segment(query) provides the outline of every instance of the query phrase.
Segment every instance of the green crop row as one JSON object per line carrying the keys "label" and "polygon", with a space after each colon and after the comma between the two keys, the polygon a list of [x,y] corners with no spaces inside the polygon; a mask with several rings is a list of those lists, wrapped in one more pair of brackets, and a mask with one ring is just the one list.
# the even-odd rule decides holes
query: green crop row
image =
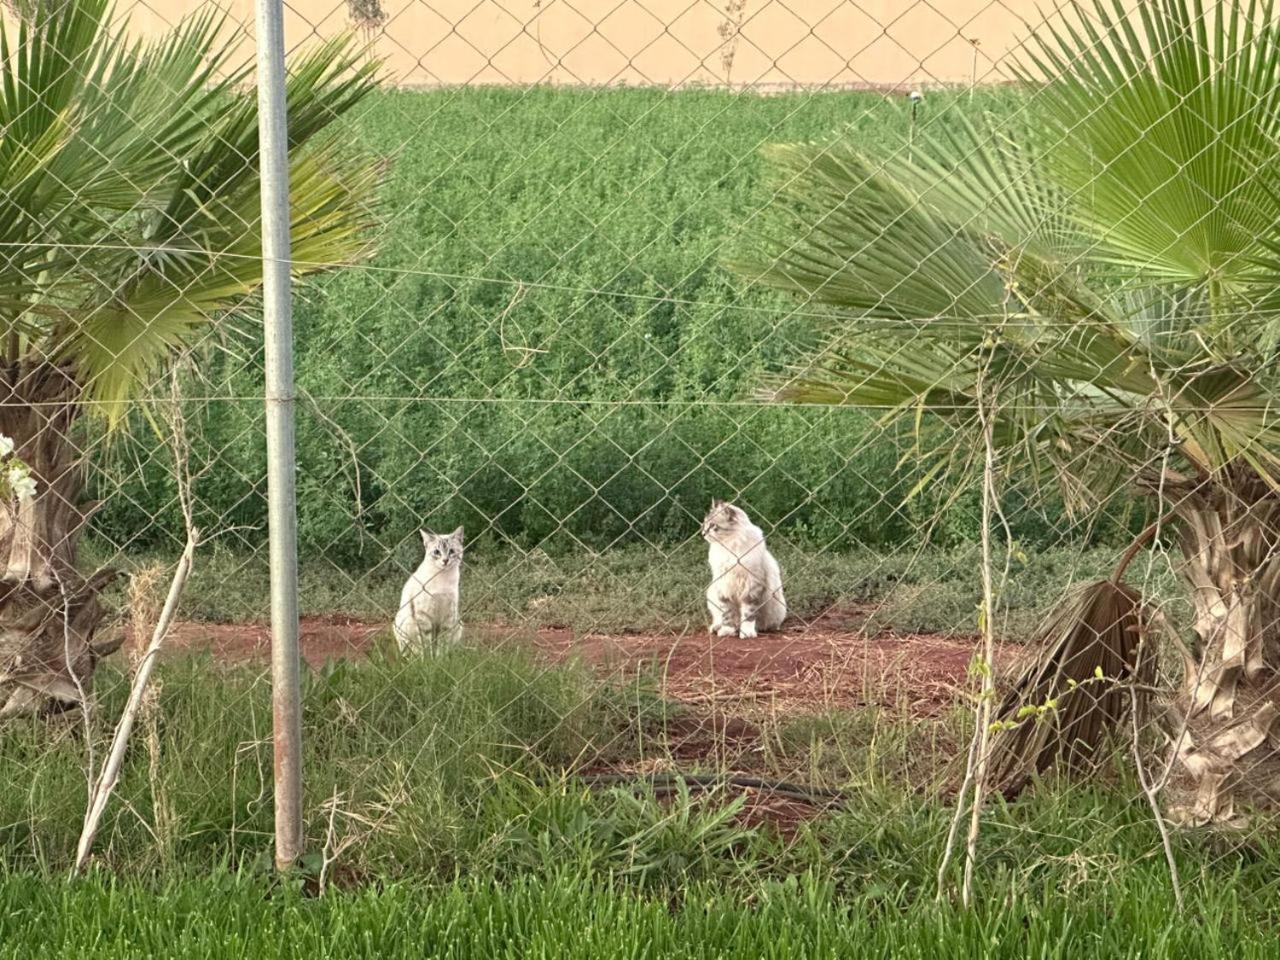
{"label": "green crop row", "polygon": [[[770,192],[761,177],[761,146],[842,134],[887,152],[909,129],[905,105],[878,95],[842,92],[760,96],[709,91],[479,89],[383,93],[350,125],[350,137],[389,161],[372,258],[301,289],[296,311],[299,487],[303,552],[364,565],[423,525],[488,534],[524,546],[604,549],[625,542],[677,542],[690,534],[711,496],[740,498],[765,527],[828,549],[913,543],[945,500],[933,489],[903,506],[916,477],[897,467],[905,446],[882,431],[871,414],[848,410],[762,408],[749,402],[763,376],[801,358],[821,334],[825,317],[734,276],[722,262],[743,244]],[[238,527],[258,543],[265,520],[260,337],[249,322],[233,324],[187,385],[196,461],[212,465],[197,489],[205,528]],[[130,437],[106,458],[94,482],[106,502],[97,530],[117,546],[153,545],[181,529],[167,456],[140,415]],[[944,123],[966,111],[1015,111],[1019,99],[1005,91],[973,97],[940,94],[928,102],[920,123]],[[949,544],[973,538],[978,523],[971,495],[930,535]],[[1056,531],[1028,507],[1014,517],[1023,536],[1052,539]]]}

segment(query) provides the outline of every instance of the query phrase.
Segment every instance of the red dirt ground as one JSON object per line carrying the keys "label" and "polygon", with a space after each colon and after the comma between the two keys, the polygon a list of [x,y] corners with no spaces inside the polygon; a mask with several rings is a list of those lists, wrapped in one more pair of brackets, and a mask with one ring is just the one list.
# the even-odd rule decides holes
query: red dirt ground
{"label": "red dirt ground", "polygon": [[[665,695],[690,703],[756,703],[771,710],[804,712],[834,706],[878,705],[904,709],[916,715],[933,715],[954,701],[976,647],[975,638],[928,635],[900,635],[864,630],[865,614],[856,610],[831,611],[813,620],[792,619],[783,631],[749,640],[712,637],[703,632],[687,634],[579,634],[565,627],[531,629],[501,625],[468,628],[469,642],[491,644],[529,643],[550,660],[581,659],[606,676],[634,675],[640,670],[660,679]],[[167,643],[171,649],[208,650],[218,659],[230,661],[265,661],[269,653],[269,627],[264,624],[223,624],[184,622],[176,625]],[[331,659],[363,656],[386,625],[332,615],[303,618],[300,639],[303,656],[313,666]],[[997,658],[1007,665],[1013,653],[1005,647]]]}

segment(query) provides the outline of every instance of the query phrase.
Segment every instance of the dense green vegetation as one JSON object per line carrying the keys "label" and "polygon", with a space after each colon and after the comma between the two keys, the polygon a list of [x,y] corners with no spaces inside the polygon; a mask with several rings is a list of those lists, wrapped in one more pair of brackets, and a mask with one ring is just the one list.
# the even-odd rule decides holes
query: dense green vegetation
{"label": "dense green vegetation", "polygon": [[[643,679],[627,687],[603,686],[583,671],[541,667],[519,652],[460,650],[432,662],[403,663],[384,657],[308,673],[305,690],[307,855],[297,876],[281,884],[270,877],[270,696],[258,668],[216,666],[205,658],[167,662],[157,699],[141,722],[98,843],[93,878],[65,880],[84,807],[82,720],[28,721],[0,726],[0,956],[32,956],[52,950],[87,956],[410,956],[684,956],[1273,956],[1276,948],[1274,884],[1280,850],[1268,834],[1177,834],[1174,840],[1189,912],[1177,917],[1157,830],[1130,777],[1119,767],[1088,788],[1047,784],[1013,805],[995,804],[987,813],[979,848],[976,909],[933,904],[934,878],[951,809],[921,787],[943,770],[965,729],[959,716],[924,723],[866,710],[817,716],[759,716],[760,740],[732,764],[742,770],[844,788],[847,806],[782,828],[724,791],[657,798],[642,788],[585,789],[568,774],[586,768],[714,770],[732,743],[709,744],[700,760],[679,744],[690,709],[657,699]],[[119,674],[104,667],[97,679],[103,702],[92,726],[98,757],[124,696]],[[314,900],[327,850],[326,898]]]}
{"label": "dense green vegetation", "polygon": [[376,958],[380,960],[428,956],[460,960],[655,957],[706,960],[735,957],[805,960],[874,957],[1056,958],[1098,957],[1152,960],[1220,956],[1261,959],[1275,956],[1280,940],[1272,923],[1253,921],[1244,910],[1255,898],[1242,885],[1207,891],[1193,899],[1191,916],[1177,918],[1167,906],[1168,891],[1150,863],[1119,880],[1094,879],[1070,898],[1038,881],[968,912],[919,900],[887,884],[854,898],[808,876],[757,884],[749,898],[709,885],[691,885],[675,910],[665,898],[628,895],[605,882],[564,876],[499,886],[474,878],[442,892],[405,884],[315,901],[284,890],[267,896],[262,881],[226,874],[189,881],[172,880],[155,889],[103,879],[53,886],[25,877],[0,878],[0,957],[85,956],[111,960],[149,956],[180,956],[189,960],[293,958]]}
{"label": "dense green vegetation", "polygon": [[[615,874],[642,889],[673,889],[697,879],[738,883],[808,871],[854,889],[925,885],[939,857],[950,809],[921,788],[944,772],[966,730],[963,712],[923,722],[868,708],[808,716],[760,711],[748,744],[706,730],[701,738],[687,739],[701,708],[663,700],[649,676],[606,683],[585,670],[536,662],[518,640],[490,649],[461,648],[433,660],[404,661],[387,654],[306,671],[304,705],[307,832],[314,852],[341,843],[340,874],[348,878],[450,880],[459,874],[502,879],[574,867],[580,877]],[[261,666],[218,666],[205,656],[166,661],[155,700],[140,724],[95,849],[99,864],[128,877],[178,869],[253,868],[268,850],[271,833],[271,708]],[[0,727],[0,860],[8,869],[63,872],[74,852],[85,796],[83,719],[71,715],[60,721],[13,722]],[[1017,804],[993,809],[983,851],[993,883],[1010,871],[1055,874],[1067,868],[1056,857],[1115,858],[1122,849],[1154,854],[1159,840],[1146,806],[1129,802],[1135,786],[1119,770],[1088,789],[1047,788]],[[719,793],[656,800],[624,789],[590,791],[572,782],[573,771],[673,768],[695,773],[731,769],[844,789],[847,806],[781,835],[755,817],[743,823],[736,798]],[[105,664],[96,681],[101,700],[89,724],[98,758],[127,693],[117,668]],[[1212,870],[1235,869],[1238,837],[1212,857]],[[1189,836],[1178,843],[1190,859],[1208,841]]]}
{"label": "dense green vegetation", "polygon": [[[336,272],[303,289],[296,313],[302,551],[357,568],[377,561],[423,523],[559,551],[632,542],[673,543],[692,534],[711,496],[736,495],[782,535],[827,549],[917,543],[940,501],[934,491],[903,507],[914,478],[894,469],[904,450],[859,411],[748,407],[762,370],[782,367],[810,345],[822,318],[777,294],[751,288],[721,266],[768,198],[758,153],[765,143],[822,138],[840,130],[888,152],[909,128],[905,104],[873,94],[833,93],[757,96],[716,92],[497,90],[380,93],[351,123],[352,135],[390,163],[376,254],[364,267]],[[198,489],[204,527],[247,526],[239,537],[259,543],[265,518],[258,345],[249,327],[228,334],[188,386],[191,407],[198,459],[217,461]],[[108,502],[95,524],[117,546],[160,545],[179,526],[168,460],[140,418],[96,482]],[[979,111],[1010,112],[1020,102],[1008,92],[930,96],[920,123],[943,124]],[[972,498],[947,512],[933,539],[947,544],[971,539],[977,524]],[[1019,507],[1016,489],[1005,501],[1025,539],[1047,541],[1060,534],[1060,516],[1047,525]]]}

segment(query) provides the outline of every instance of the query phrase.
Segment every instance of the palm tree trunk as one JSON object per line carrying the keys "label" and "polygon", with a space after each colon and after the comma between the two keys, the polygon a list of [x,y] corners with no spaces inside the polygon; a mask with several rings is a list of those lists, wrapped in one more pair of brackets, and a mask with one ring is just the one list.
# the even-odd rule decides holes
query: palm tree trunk
{"label": "palm tree trunk", "polygon": [[95,505],[83,503],[82,447],[77,429],[79,388],[66,368],[41,360],[35,363],[7,362],[0,371],[0,432],[14,440],[17,454],[29,465],[38,490],[33,498],[0,506],[0,717],[51,710],[79,704],[88,688],[98,659],[111,650],[94,644],[94,635],[105,612],[97,596],[116,574],[104,569],[85,580],[76,569],[76,543]]}
{"label": "palm tree trunk", "polygon": [[1280,496],[1262,481],[1242,473],[1216,482],[1206,481],[1167,491],[1177,518],[1187,580],[1191,590],[1199,649],[1188,652],[1184,685],[1175,703],[1174,789],[1179,798],[1173,811],[1179,820],[1195,824],[1228,822],[1252,806],[1274,807],[1280,800],[1280,746],[1276,725],[1280,693]]}

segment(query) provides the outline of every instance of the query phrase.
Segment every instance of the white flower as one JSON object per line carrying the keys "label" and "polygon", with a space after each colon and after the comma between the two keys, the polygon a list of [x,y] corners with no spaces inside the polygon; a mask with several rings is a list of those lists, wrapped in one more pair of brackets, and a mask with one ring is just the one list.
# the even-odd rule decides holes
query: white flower
{"label": "white flower", "polygon": [[35,496],[36,490],[36,482],[30,475],[29,469],[24,465],[15,464],[9,468],[7,475],[8,483],[12,494],[21,500],[29,499]]}
{"label": "white flower", "polygon": [[14,491],[17,497],[21,500],[31,499],[36,495],[37,489],[36,481],[28,475],[14,485]]}
{"label": "white flower", "polygon": [[0,434],[0,458],[9,456],[15,450],[15,444],[11,437]]}

